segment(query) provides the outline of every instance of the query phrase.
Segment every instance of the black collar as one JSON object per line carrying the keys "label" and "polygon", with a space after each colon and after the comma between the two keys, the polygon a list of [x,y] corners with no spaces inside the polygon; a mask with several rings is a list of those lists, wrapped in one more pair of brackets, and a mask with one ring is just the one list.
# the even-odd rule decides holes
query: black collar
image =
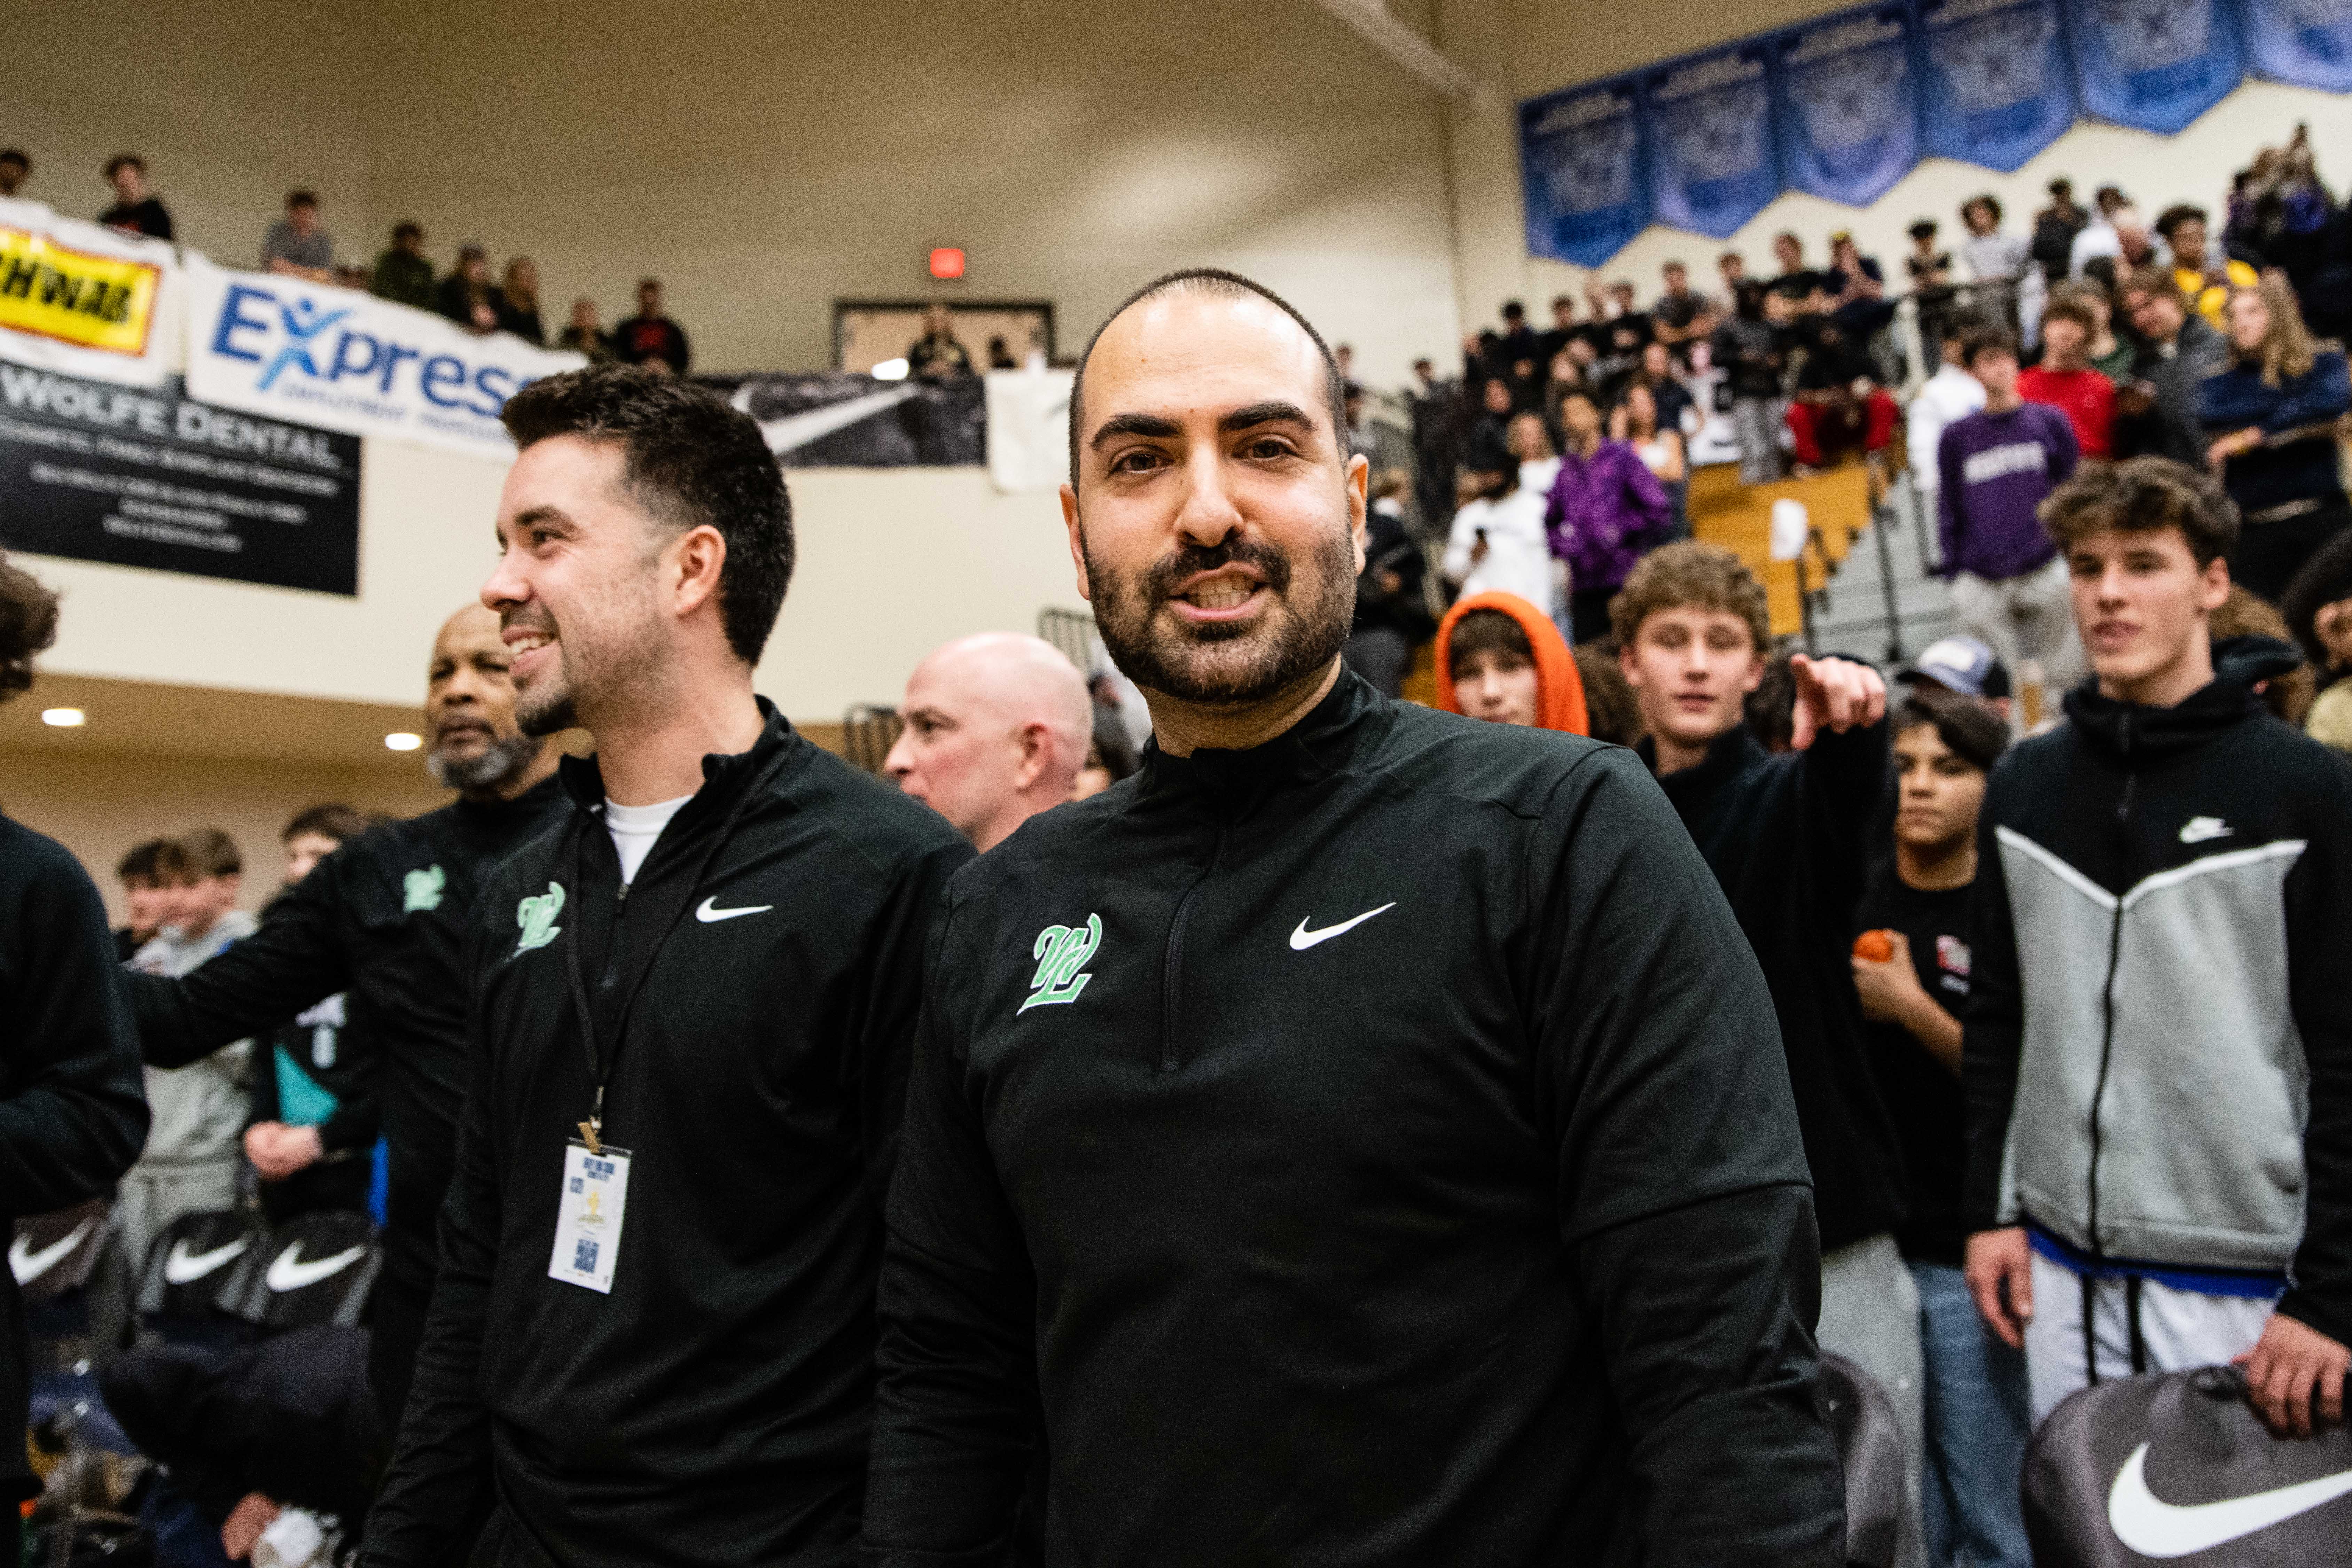
{"label": "black collar", "polygon": [[[751,750],[737,753],[706,753],[702,759],[704,784],[679,812],[680,822],[688,826],[714,811],[724,811],[733,799],[782,749],[803,743],[790,724],[768,699],[761,696],[755,699],[765,723]],[[581,814],[600,818],[605,803],[605,791],[596,757],[593,753],[584,758],[567,755],[560,762],[557,776],[562,787]]]}
{"label": "black collar", "polygon": [[[1769,755],[1743,721],[1735,725],[1711,741],[1701,762],[1671,773],[1656,775],[1663,790],[1678,809],[1699,803],[1726,784],[1769,759]],[[1637,745],[1637,752],[1654,773],[1658,773],[1654,739],[1645,735]]]}
{"label": "black collar", "polygon": [[1228,806],[1238,806],[1292,784],[1320,781],[1343,770],[1358,754],[1384,736],[1393,721],[1393,703],[1344,667],[1331,690],[1290,728],[1258,746],[1243,750],[1202,749],[1179,759],[1160,751],[1155,741],[1146,743],[1139,795],[1145,801],[1189,795],[1207,795]]}

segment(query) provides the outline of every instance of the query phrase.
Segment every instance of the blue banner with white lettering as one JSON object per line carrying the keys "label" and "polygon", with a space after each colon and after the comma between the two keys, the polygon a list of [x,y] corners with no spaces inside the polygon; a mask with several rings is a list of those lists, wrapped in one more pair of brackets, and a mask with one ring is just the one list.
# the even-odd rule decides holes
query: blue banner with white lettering
{"label": "blue banner with white lettering", "polygon": [[2069,128],[2078,114],[2073,69],[2056,0],[1926,0],[1918,11],[1926,152],[2004,172],[2014,172]]}
{"label": "blue banner with white lettering", "polygon": [[2179,132],[2239,84],[2244,73],[2244,59],[2234,7],[2228,0],[2075,0],[2069,17],[2084,113],[2102,120],[2164,134]]}
{"label": "blue banner with white lettering", "polygon": [[1591,268],[1601,266],[1648,226],[1652,216],[1641,153],[1640,95],[1636,79],[1628,77],[1523,102],[1519,108],[1523,184],[1529,252]]}
{"label": "blue banner with white lettering", "polygon": [[1920,155],[1920,115],[1913,46],[1914,16],[1908,0],[1896,0],[1788,30],[1775,37],[1774,123],[1787,184],[1792,188],[1859,207],[1868,205],[1915,166]]}
{"label": "blue banner with white lettering", "polygon": [[2352,90],[2352,0],[2239,0],[2251,68],[2262,78],[2337,92]]}
{"label": "blue banner with white lettering", "polygon": [[1649,163],[1654,208],[1657,220],[1714,238],[1727,238],[1781,193],[1783,183],[1770,127],[1770,40],[1758,39],[1680,60],[1644,75],[1643,98],[1649,122]]}

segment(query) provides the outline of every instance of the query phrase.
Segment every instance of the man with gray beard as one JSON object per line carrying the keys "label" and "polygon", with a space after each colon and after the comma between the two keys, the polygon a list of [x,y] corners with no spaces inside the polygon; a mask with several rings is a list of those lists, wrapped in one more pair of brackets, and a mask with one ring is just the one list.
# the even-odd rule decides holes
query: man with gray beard
{"label": "man with gray beard", "polygon": [[467,1080],[466,941],[477,888],[498,863],[562,815],[552,743],[523,735],[517,722],[509,658],[495,615],[475,604],[450,617],[434,642],[425,704],[429,771],[459,797],[445,808],[368,831],[338,848],[271,907],[260,931],[184,978],[129,975],[145,1058],[156,1067],[180,1067],[230,1041],[266,1032],[337,992],[348,992],[350,1022],[379,1045],[378,1093],[390,1174],[384,1268],[373,1295],[371,1381],[390,1423],[404,1405],[436,1268],[435,1228],[452,1166],[457,1115]]}

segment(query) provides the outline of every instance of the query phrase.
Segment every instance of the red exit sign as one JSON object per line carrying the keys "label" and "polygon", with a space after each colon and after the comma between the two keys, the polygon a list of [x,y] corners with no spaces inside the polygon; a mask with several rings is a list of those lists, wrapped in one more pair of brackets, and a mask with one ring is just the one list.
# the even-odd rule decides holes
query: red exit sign
{"label": "red exit sign", "polygon": [[958,247],[935,247],[929,253],[929,274],[935,279],[961,279],[965,275],[966,258],[964,251]]}

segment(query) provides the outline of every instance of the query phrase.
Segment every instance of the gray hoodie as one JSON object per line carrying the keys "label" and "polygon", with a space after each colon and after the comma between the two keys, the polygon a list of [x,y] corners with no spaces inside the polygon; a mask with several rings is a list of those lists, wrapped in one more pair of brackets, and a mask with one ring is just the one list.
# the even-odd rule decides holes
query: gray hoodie
{"label": "gray hoodie", "polygon": [[[134,1172],[210,1164],[236,1158],[251,1109],[246,1084],[253,1042],[239,1040],[189,1066],[177,1068],[144,1068],[144,1084],[152,1118],[149,1135]],[[218,919],[200,938],[185,942],[170,927],[138,950],[129,965],[139,972],[178,977],[190,973],[258,928],[253,915],[234,909]]]}

